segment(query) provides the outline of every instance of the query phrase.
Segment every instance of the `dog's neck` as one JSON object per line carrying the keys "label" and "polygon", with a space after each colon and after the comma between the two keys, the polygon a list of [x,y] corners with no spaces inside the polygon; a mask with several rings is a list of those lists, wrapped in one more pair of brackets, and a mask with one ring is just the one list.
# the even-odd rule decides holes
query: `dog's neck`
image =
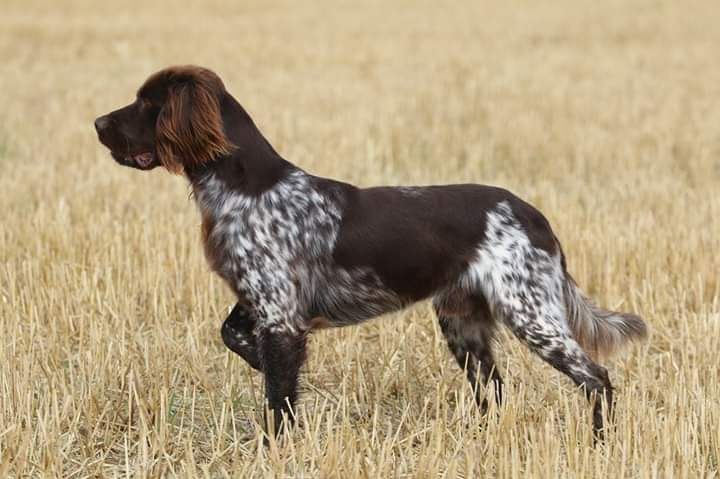
{"label": "dog's neck", "polygon": [[195,190],[202,187],[208,177],[214,177],[215,181],[223,183],[228,190],[249,196],[258,196],[298,169],[279,155],[262,134],[242,106],[230,95],[230,94],[225,93],[221,103],[222,117],[226,136],[235,147],[234,151],[229,155],[217,158],[215,161],[185,172]]}

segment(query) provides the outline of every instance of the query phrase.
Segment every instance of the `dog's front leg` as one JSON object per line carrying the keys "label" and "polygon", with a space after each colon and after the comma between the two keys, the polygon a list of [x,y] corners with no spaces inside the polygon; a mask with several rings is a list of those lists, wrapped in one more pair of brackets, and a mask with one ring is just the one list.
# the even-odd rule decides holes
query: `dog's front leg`
{"label": "dog's front leg", "polygon": [[294,407],[297,397],[297,390],[299,371],[305,359],[306,339],[304,332],[298,332],[291,328],[286,328],[279,326],[273,326],[268,328],[262,328],[258,333],[258,344],[262,367],[265,377],[266,398],[268,409],[265,416],[266,429],[268,434],[277,436],[283,429],[284,425],[291,426],[294,422]]}
{"label": "dog's front leg", "polygon": [[256,322],[250,313],[250,311],[239,303],[237,303],[232,310],[222,325],[221,333],[224,344],[231,350],[240,356],[253,368],[259,371],[262,371],[261,363],[259,358],[254,331]]}

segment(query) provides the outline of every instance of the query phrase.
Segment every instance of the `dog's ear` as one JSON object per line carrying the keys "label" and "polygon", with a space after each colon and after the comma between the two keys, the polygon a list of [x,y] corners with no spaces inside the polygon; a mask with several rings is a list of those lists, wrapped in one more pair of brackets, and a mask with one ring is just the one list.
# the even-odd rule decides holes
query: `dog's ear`
{"label": "dog's ear", "polygon": [[156,123],[156,148],[159,160],[163,166],[171,172],[182,173],[184,169],[199,166],[212,161],[219,156],[229,154],[233,147],[224,133],[219,100],[225,90],[220,79],[212,72],[199,69],[193,72],[183,71],[168,85],[167,96]]}

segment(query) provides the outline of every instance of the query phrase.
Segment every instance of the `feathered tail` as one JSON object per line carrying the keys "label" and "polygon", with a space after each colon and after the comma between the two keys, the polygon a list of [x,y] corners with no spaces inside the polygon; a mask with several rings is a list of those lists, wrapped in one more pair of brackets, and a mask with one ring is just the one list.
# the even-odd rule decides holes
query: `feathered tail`
{"label": "feathered tail", "polygon": [[583,294],[571,276],[567,273],[564,285],[564,292],[568,322],[575,338],[587,353],[594,357],[606,357],[630,341],[644,339],[647,335],[647,327],[645,323],[638,315],[605,310],[599,307]]}

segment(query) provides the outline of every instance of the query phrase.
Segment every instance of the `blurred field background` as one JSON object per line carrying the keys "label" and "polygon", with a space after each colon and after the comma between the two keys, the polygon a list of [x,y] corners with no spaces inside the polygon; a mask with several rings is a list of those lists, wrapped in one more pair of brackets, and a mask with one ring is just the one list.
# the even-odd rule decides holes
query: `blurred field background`
{"label": "blurred field background", "polygon": [[[0,477],[542,477],[717,477],[720,460],[720,61],[720,5],[716,2],[633,1],[479,2],[124,2],[2,0],[0,20]],[[216,70],[282,155],[309,171],[365,185],[474,182],[504,185],[547,214],[564,246],[571,271],[583,288],[606,306],[640,312],[651,326],[651,340],[606,363],[618,392],[617,426],[605,444],[592,448],[589,410],[581,393],[507,334],[501,334],[496,352],[507,383],[507,401],[485,419],[472,408],[470,389],[452,360],[427,304],[358,327],[317,333],[310,340],[310,358],[304,370],[299,425],[291,441],[261,448],[262,378],[222,346],[218,329],[234,299],[204,264],[199,238],[199,218],[184,180],[159,170],[146,174],[117,166],[96,140],[92,122],[96,116],[130,102],[142,81],[157,68],[193,62]]]}

